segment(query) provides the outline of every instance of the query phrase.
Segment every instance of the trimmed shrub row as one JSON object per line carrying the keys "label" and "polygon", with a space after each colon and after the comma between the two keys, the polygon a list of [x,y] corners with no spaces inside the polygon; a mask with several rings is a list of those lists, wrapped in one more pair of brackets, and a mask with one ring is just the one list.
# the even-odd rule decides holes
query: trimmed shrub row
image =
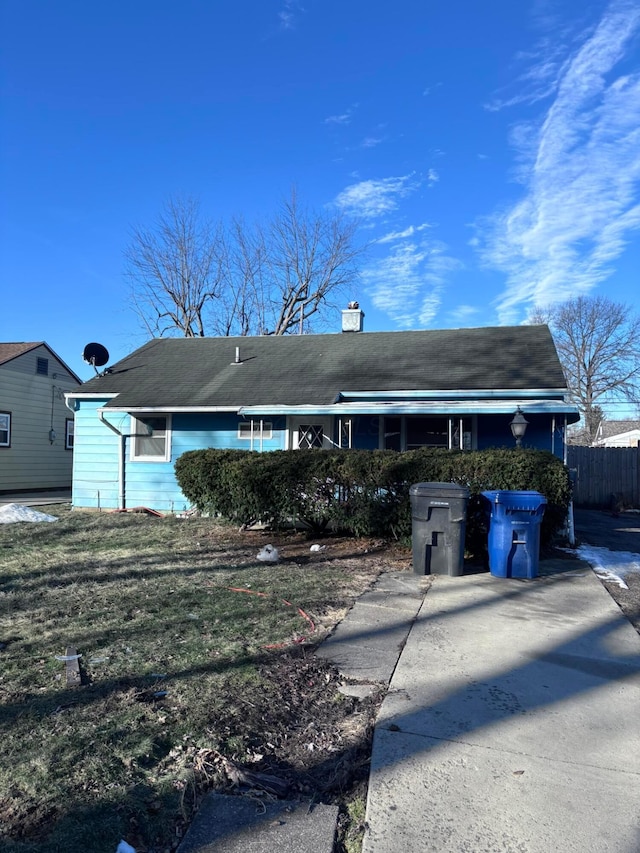
{"label": "trimmed shrub row", "polygon": [[534,490],[543,493],[548,503],[541,529],[542,542],[547,543],[564,522],[571,493],[568,471],[560,460],[549,452],[524,449],[495,449],[473,452],[426,448],[408,452],[349,450],[302,450],[261,453],[252,451],[207,449],[186,452],[175,463],[177,481],[188,500],[199,509],[241,524],[260,521],[279,527],[301,522],[317,534],[329,527],[359,536],[373,535],[409,541],[411,536],[410,485],[419,482],[452,482],[469,487],[471,495],[468,508],[466,547],[471,553],[482,554],[486,537],[484,514],[480,493],[485,490]]}

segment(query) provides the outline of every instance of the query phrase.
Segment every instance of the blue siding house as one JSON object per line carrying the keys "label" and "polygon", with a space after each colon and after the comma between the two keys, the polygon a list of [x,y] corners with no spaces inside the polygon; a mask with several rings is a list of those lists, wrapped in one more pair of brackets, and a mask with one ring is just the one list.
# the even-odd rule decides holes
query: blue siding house
{"label": "blue siding house", "polygon": [[514,445],[510,424],[519,409],[528,423],[523,445],[546,450],[564,458],[566,426],[579,418],[576,407],[568,401],[566,384],[548,326],[530,326],[364,333],[360,309],[344,310],[342,334],[229,338],[156,338],[67,395],[67,403],[75,412],[75,443],[72,498],[74,507],[122,509],[144,506],[164,512],[179,512],[188,505],[175,480],[174,463],[183,452],[206,447],[244,449],[262,452],[314,447],[405,450],[427,446],[467,450]]}

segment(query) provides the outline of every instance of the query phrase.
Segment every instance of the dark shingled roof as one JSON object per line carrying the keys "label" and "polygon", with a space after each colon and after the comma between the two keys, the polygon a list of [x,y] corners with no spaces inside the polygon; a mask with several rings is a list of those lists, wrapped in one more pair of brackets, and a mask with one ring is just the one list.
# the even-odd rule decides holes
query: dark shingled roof
{"label": "dark shingled roof", "polygon": [[[235,407],[255,405],[330,405],[340,391],[415,391],[565,389],[565,381],[548,326],[520,326],[464,329],[227,338],[166,338],[153,340],[111,367],[110,373],[92,379],[81,387],[81,393],[119,394],[112,407]],[[233,363],[239,346],[241,364]]]}

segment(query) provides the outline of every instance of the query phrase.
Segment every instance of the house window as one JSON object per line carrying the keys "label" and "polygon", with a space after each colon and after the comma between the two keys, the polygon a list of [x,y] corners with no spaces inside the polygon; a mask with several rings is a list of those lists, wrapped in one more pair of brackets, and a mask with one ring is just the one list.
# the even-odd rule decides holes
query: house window
{"label": "house window", "polygon": [[448,447],[448,419],[444,417],[408,417],[406,427],[406,449],[410,450],[422,447]]}
{"label": "house window", "polygon": [[65,419],[65,449],[69,450],[73,450],[74,442],[74,419]]}
{"label": "house window", "polygon": [[399,451],[402,450],[402,418],[398,417],[386,417],[384,420],[384,449]]}
{"label": "house window", "polygon": [[243,440],[267,440],[272,438],[273,431],[272,423],[258,420],[249,420],[247,421],[240,421],[238,425],[238,429],[237,438]]}
{"label": "house window", "polygon": [[11,441],[11,412],[0,412],[0,447],[10,447]]}
{"label": "house window", "polygon": [[298,449],[323,448],[324,433],[322,424],[301,424],[298,428]]}
{"label": "house window", "polygon": [[351,418],[343,419],[339,419],[339,447],[348,449],[352,447],[353,433],[353,422]]}
{"label": "house window", "polygon": [[385,449],[400,451],[416,449],[422,447],[441,447],[445,448],[471,450],[473,445],[472,424],[472,419],[468,417],[389,416],[382,419],[383,426],[380,446]]}
{"label": "house window", "polygon": [[471,418],[464,418],[460,419],[456,418],[452,420],[452,449],[472,450],[472,423]]}
{"label": "house window", "polygon": [[132,417],[132,447],[131,458],[135,461],[170,461],[170,417],[165,415],[157,416]]}
{"label": "house window", "polygon": [[46,376],[48,375],[48,358],[37,357],[36,370],[36,374]]}

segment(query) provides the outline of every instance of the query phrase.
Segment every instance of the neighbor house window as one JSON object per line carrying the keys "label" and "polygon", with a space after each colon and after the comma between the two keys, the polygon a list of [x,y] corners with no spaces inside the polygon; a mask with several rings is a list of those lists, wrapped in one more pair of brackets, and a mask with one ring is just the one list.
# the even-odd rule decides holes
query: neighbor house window
{"label": "neighbor house window", "polygon": [[39,375],[48,376],[48,358],[37,357],[36,372]]}
{"label": "neighbor house window", "polygon": [[74,419],[66,419],[65,424],[65,448],[68,450],[72,450],[74,445]]}
{"label": "neighbor house window", "polygon": [[0,412],[0,447],[10,447],[11,441],[11,412]]}
{"label": "neighbor house window", "polygon": [[157,416],[132,417],[132,446],[131,459],[142,461],[170,461],[170,417],[165,415]]}
{"label": "neighbor house window", "polygon": [[247,421],[240,421],[238,425],[238,431],[237,438],[243,440],[267,440],[272,438],[273,431],[272,422],[256,420],[249,420]]}

